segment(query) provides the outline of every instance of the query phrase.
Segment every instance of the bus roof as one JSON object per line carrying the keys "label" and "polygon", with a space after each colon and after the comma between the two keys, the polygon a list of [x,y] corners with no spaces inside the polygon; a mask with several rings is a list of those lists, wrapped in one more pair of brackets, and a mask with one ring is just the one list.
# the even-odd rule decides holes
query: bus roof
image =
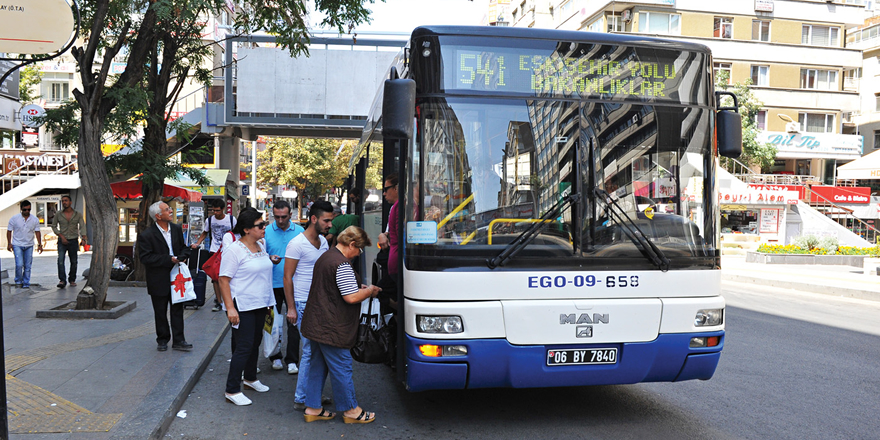
{"label": "bus roof", "polygon": [[546,29],[511,27],[483,26],[420,26],[413,30],[412,38],[420,37],[445,35],[537,39],[632,46],[660,46],[673,50],[699,52],[710,54],[710,50],[707,46],[700,44],[627,34],[603,33]]}

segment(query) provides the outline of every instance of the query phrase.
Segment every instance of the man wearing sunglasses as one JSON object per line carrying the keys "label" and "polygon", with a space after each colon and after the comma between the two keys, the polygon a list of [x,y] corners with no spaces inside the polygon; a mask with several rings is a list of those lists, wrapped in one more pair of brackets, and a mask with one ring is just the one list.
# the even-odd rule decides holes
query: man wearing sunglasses
{"label": "man wearing sunglasses", "polygon": [[34,237],[36,237],[38,253],[42,253],[43,249],[41,241],[40,223],[36,216],[31,216],[31,203],[27,200],[23,200],[20,204],[21,213],[12,217],[8,223],[7,236],[8,250],[14,252],[15,264],[15,284],[23,288],[30,288],[30,277],[33,258]]}
{"label": "man wearing sunglasses", "polygon": [[[210,204],[213,215],[207,218],[205,231],[199,237],[196,242],[191,245],[192,249],[197,249],[210,233],[211,239],[208,258],[219,250],[221,246],[224,234],[232,230],[236,224],[234,217],[226,215],[226,203],[222,200],[216,199],[211,201]],[[217,280],[212,280],[213,287],[215,294],[214,306],[212,311],[216,312],[221,310],[218,292],[220,292]]]}
{"label": "man wearing sunglasses", "polygon": [[[275,222],[267,226],[265,236],[267,251],[270,255],[285,255],[288,243],[305,230],[302,226],[291,221],[291,207],[288,202],[282,200],[274,203],[272,211]],[[270,357],[273,370],[282,370],[286,364],[288,374],[294,374],[298,373],[300,337],[297,327],[288,321],[286,326],[288,335],[285,355],[280,351]],[[286,301],[284,291],[284,264],[274,264],[273,269],[273,287],[276,303],[276,317],[282,317],[282,306]],[[295,304],[286,304],[290,308],[294,308]]]}

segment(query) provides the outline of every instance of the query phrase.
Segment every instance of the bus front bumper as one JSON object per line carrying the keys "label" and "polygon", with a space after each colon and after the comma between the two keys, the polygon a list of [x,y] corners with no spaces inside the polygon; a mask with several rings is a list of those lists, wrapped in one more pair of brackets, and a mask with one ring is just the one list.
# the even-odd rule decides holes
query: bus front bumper
{"label": "bus front bumper", "polygon": [[[670,382],[697,379],[706,380],[712,377],[719,361],[724,341],[724,331],[700,333],[660,334],[654,341],[635,343],[573,345],[543,345],[515,346],[503,339],[449,340],[429,340],[406,336],[407,370],[406,386],[410,391],[502,387],[520,388],[628,384],[643,382]],[[617,348],[617,362],[613,364],[585,365],[547,365],[548,350],[581,349],[594,349]],[[419,346],[425,344],[444,345],[463,345],[467,347],[467,355],[451,357],[427,357],[420,352]],[[719,337],[718,346],[704,348],[690,348],[690,340],[696,337]]]}

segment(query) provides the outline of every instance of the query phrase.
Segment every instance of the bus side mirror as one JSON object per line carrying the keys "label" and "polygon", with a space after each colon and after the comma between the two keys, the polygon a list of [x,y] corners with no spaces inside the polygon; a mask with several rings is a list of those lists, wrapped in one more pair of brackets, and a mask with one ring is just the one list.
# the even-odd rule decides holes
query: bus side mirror
{"label": "bus side mirror", "polygon": [[738,158],[742,153],[742,125],[741,116],[738,112],[738,105],[736,96],[728,92],[715,92],[716,102],[720,102],[720,95],[727,95],[733,98],[733,107],[719,107],[716,116],[716,140],[719,155],[731,158]]}
{"label": "bus side mirror", "polygon": [[415,102],[416,88],[415,81],[411,79],[394,79],[392,80],[385,80],[384,85],[383,107],[382,112],[382,138],[412,139],[415,114]]}

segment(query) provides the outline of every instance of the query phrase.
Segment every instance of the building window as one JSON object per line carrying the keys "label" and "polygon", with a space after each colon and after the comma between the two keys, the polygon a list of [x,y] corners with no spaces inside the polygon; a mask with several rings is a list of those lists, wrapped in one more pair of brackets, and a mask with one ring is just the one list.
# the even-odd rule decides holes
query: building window
{"label": "building window", "polygon": [[836,27],[823,26],[803,25],[802,30],[802,44],[816,46],[837,46],[839,29]]}
{"label": "building window", "polygon": [[770,21],[766,20],[753,20],[752,25],[752,40],[768,42],[770,41]]}
{"label": "building window", "polygon": [[732,70],[732,63],[713,63],[713,72],[716,79],[718,78],[721,72],[726,72],[727,78],[727,84],[732,84],[731,76]]}
{"label": "building window", "polygon": [[642,33],[669,34],[680,35],[680,15],[676,14],[649,12],[639,12],[639,22],[638,31]]}
{"label": "building window", "polygon": [[757,112],[755,117],[756,121],[756,125],[759,130],[765,130],[766,128],[766,121],[767,111],[765,110],[761,110]]}
{"label": "building window", "polygon": [[880,112],[880,94],[876,94],[878,95],[875,95],[875,112]]}
{"label": "building window", "polygon": [[617,15],[606,15],[607,27],[607,33],[618,32],[624,32],[624,24],[621,16]]}
{"label": "building window", "polygon": [[812,113],[799,113],[798,121],[803,132],[826,133],[834,133],[834,114]]}
{"label": "building window", "polygon": [[751,76],[752,84],[758,86],[769,86],[769,66],[762,66],[756,65],[751,67]]}
{"label": "building window", "polygon": [[829,70],[805,69],[801,69],[801,89],[828,90],[838,90],[837,77],[837,71]]}
{"label": "building window", "polygon": [[64,82],[64,83],[54,82],[50,83],[48,100],[49,102],[58,103],[66,101],[69,99],[69,83]]}
{"label": "building window", "polygon": [[717,38],[722,38],[731,39],[733,31],[733,19],[729,17],[714,17],[714,31],[713,35]]}
{"label": "building window", "polygon": [[588,25],[587,30],[590,32],[603,32],[604,27],[604,23],[602,18],[596,20]]}
{"label": "building window", "polygon": [[880,149],[880,131],[874,131],[874,139],[873,148],[876,149]]}

